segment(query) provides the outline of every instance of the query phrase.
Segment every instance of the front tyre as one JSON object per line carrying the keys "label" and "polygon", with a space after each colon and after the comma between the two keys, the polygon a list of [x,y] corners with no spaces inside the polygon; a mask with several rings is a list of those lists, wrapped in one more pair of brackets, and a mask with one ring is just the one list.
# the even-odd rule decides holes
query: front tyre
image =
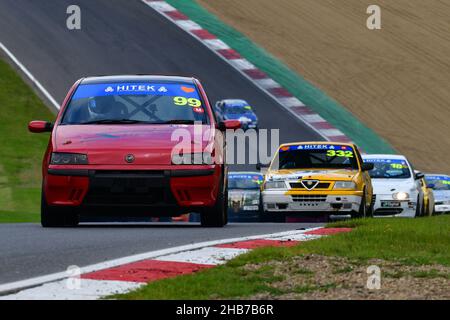
{"label": "front tyre", "polygon": [[357,212],[355,211],[351,213],[351,216],[353,219],[358,218],[363,218],[367,216],[366,196],[365,194],[364,194],[361,200],[360,206],[358,211]]}
{"label": "front tyre", "polygon": [[73,208],[67,207],[63,207],[49,206],[46,201],[45,197],[44,192],[42,192],[41,201],[41,225],[46,228],[53,227],[73,227],[77,226],[79,222],[79,218],[78,213],[74,212]]}
{"label": "front tyre", "polygon": [[204,210],[201,214],[201,227],[221,227],[225,226],[228,222],[228,188],[226,185],[224,189],[224,182],[223,179],[220,185],[220,190],[214,206],[209,208],[204,209]]}

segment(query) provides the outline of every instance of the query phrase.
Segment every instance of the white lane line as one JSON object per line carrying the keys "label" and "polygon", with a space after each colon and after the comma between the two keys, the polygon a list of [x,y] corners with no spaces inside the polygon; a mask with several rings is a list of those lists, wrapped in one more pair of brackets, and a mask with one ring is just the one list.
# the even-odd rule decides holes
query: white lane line
{"label": "white lane line", "polygon": [[[151,259],[171,254],[198,249],[211,246],[222,244],[264,238],[270,239],[275,237],[290,236],[322,228],[321,227],[302,230],[298,230],[276,233],[242,237],[202,242],[198,243],[181,246],[149,252],[111,260],[87,266],[81,268],[83,274],[101,270],[118,266],[147,259]],[[70,276],[66,271],[55,273],[0,285],[0,295],[3,295],[25,289],[41,285],[46,283],[68,278]]]}
{"label": "white lane line", "polygon": [[13,53],[6,48],[6,45],[5,47],[1,41],[0,44],[0,49],[2,49],[7,55],[21,70],[34,84],[44,95],[58,111],[60,108],[60,106],[54,98],[31,73],[13,54]]}
{"label": "white lane line", "polygon": [[[0,297],[0,300],[95,300],[110,295],[123,293],[137,289],[144,284],[143,283],[120,281],[80,279],[80,288],[69,287],[67,279],[54,282],[45,284],[39,287],[33,288],[9,295]],[[69,279],[72,281],[76,281],[79,279]]]}
{"label": "white lane line", "polygon": [[164,261],[183,262],[199,264],[212,265],[217,265],[222,264],[229,260],[230,260],[239,255],[250,251],[246,249],[232,248],[205,247],[205,248],[200,249],[192,251],[182,252],[157,258],[156,260]]}

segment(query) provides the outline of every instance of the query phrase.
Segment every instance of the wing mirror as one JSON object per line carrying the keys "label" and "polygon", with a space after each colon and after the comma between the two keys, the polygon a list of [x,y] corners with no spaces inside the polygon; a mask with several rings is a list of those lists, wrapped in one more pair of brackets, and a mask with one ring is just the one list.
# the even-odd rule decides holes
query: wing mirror
{"label": "wing mirror", "polygon": [[37,133],[50,132],[53,130],[54,124],[50,122],[44,121],[30,121],[28,125],[28,130],[33,133]]}
{"label": "wing mirror", "polygon": [[266,168],[270,167],[269,166],[269,164],[267,164],[257,163],[256,165],[256,169],[259,171],[261,171],[261,169]]}
{"label": "wing mirror", "polygon": [[370,171],[374,169],[374,163],[370,163],[364,162],[361,167],[362,171]]}
{"label": "wing mirror", "polygon": [[415,178],[416,180],[420,180],[420,179],[424,178],[424,174],[421,172],[415,172]]}

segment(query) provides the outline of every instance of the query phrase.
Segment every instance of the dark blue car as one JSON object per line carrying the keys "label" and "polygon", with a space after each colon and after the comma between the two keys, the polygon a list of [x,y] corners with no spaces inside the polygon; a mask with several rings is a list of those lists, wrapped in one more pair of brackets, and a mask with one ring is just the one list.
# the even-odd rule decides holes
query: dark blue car
{"label": "dark blue car", "polygon": [[216,102],[215,109],[217,115],[220,121],[227,120],[240,120],[241,123],[241,127],[243,130],[252,129],[258,130],[258,119],[256,115],[253,111],[251,106],[244,100],[238,99],[224,99]]}

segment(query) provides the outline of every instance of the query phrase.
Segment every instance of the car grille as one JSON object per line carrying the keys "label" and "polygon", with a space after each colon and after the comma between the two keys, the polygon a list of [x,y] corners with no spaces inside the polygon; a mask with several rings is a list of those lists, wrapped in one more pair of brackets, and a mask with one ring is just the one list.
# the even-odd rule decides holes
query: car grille
{"label": "car grille", "polygon": [[[316,187],[311,190],[320,189],[329,189],[331,183],[327,182],[319,182]],[[309,190],[303,186],[302,183],[298,182],[292,182],[291,184],[290,182],[290,187],[294,189]]]}
{"label": "car grille", "polygon": [[326,195],[293,195],[291,196],[294,202],[325,202],[327,197]]}
{"label": "car grille", "polygon": [[97,171],[90,176],[90,183],[88,192],[83,203],[87,205],[154,205],[160,203],[173,203],[176,201],[168,190],[170,190],[168,177],[164,176],[164,171]]}
{"label": "car grille", "polygon": [[374,211],[374,215],[382,216],[387,215],[394,215],[399,214],[403,212],[403,209],[401,208],[379,208]]}

